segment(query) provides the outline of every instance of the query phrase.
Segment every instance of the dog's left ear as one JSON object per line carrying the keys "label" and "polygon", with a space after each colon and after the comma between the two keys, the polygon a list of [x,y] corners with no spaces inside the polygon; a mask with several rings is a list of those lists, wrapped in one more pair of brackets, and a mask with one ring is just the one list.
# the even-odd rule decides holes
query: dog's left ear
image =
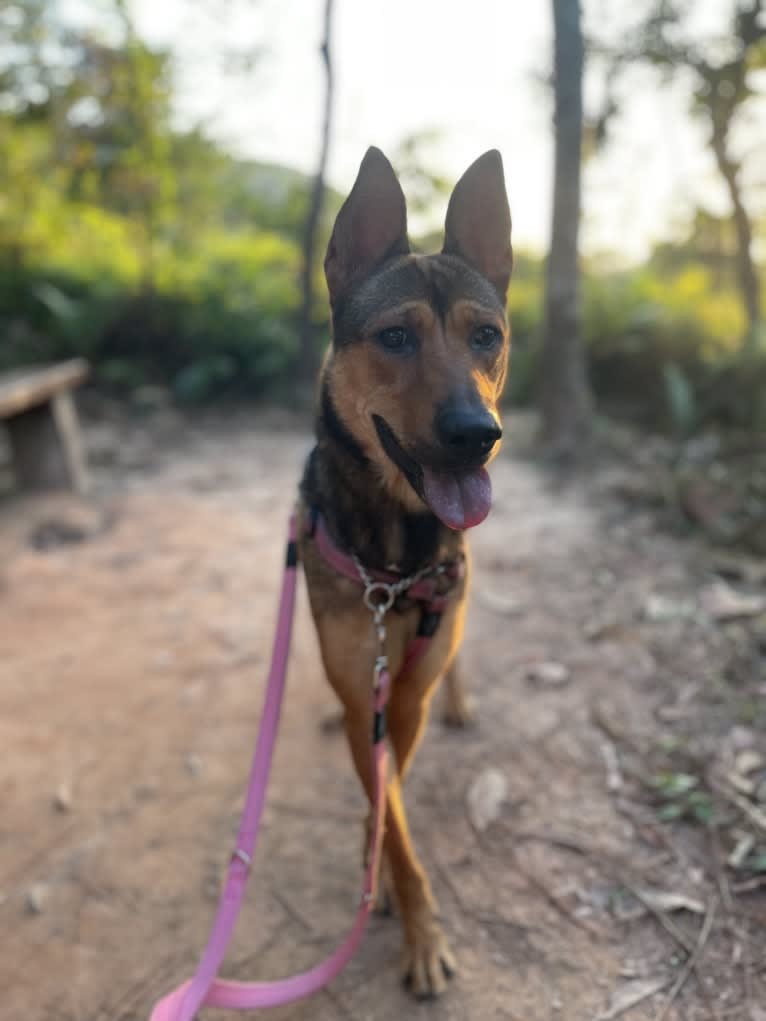
{"label": "dog's left ear", "polygon": [[501,154],[496,150],[490,150],[475,161],[457,182],[450,199],[446,217],[443,253],[459,256],[476,268],[492,283],[501,298],[504,302],[512,270],[511,219],[505,185]]}

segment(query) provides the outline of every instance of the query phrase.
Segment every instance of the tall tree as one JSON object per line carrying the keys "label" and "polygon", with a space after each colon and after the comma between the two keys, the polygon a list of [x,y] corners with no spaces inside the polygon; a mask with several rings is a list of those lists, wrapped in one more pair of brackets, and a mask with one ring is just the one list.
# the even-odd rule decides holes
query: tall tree
{"label": "tall tree", "polygon": [[553,74],[555,141],[553,213],[550,248],[546,269],[544,327],[541,363],[542,440],[551,453],[565,460],[574,459],[588,438],[591,427],[591,398],[586,376],[581,330],[580,280],[578,250],[581,196],[581,163],[583,120],[582,88],[584,53],[579,0],[553,0],[554,28],[554,70]]}
{"label": "tall tree", "polygon": [[119,48],[87,42],[80,80],[90,86],[91,116],[82,127],[100,156],[102,192],[105,203],[130,216],[135,226],[136,242],[141,261],[142,289],[149,294],[154,288],[154,250],[159,232],[175,214],[176,179],[170,162],[172,153],[170,60],[168,52],[153,49],[139,39],[126,0],[111,0],[124,32]]}
{"label": "tall tree", "polygon": [[[99,14],[123,28],[121,43],[105,42],[98,15],[87,29],[73,26],[62,0],[26,0],[16,3],[0,1],[0,186],[13,197],[11,217],[0,210],[0,241],[10,236],[17,263],[21,254],[19,225],[29,218],[28,211],[40,206],[34,195],[55,183],[58,197],[96,203],[130,218],[141,263],[144,288],[151,291],[154,272],[154,247],[159,233],[175,216],[176,175],[172,166],[171,92],[170,55],[142,44],[134,29],[126,0],[112,0],[99,7]],[[32,170],[39,180],[29,177]]]}
{"label": "tall tree", "polygon": [[57,152],[56,139],[66,125],[65,106],[61,101],[63,92],[71,83],[73,65],[82,58],[81,39],[62,22],[58,5],[48,0],[0,0],[0,195],[5,201],[0,200],[0,257],[18,270],[23,266],[30,244],[40,227],[40,210],[44,208],[48,214],[60,205],[69,181],[69,169]]}
{"label": "tall tree", "polygon": [[0,115],[26,119],[40,119],[48,114],[55,95],[71,78],[71,65],[80,52],[80,37],[67,27],[61,16],[60,4],[52,0],[0,0]]}
{"label": "tall tree", "polygon": [[691,73],[693,84],[691,99],[691,113],[707,122],[710,147],[730,199],[732,223],[737,241],[737,280],[747,318],[749,342],[755,344],[763,313],[758,272],[753,257],[753,227],[744,194],[742,181],[743,161],[735,152],[732,137],[738,115],[757,89],[755,72],[766,69],[766,19],[763,0],[736,0],[732,7],[729,32],[718,38],[696,38],[688,20],[690,6],[683,0],[652,0],[648,13],[628,43],[610,51],[614,67],[636,62],[652,64],[668,77],[681,72]]}
{"label": "tall tree", "polygon": [[313,380],[318,369],[319,353],[314,326],[314,274],[316,263],[316,254],[325,188],[325,180],[332,124],[334,83],[331,50],[331,37],[334,0],[325,0],[323,26],[323,37],[320,49],[325,73],[325,88],[319,161],[313,183],[305,226],[303,245],[303,259],[301,279],[302,303],[300,326],[300,375],[305,382]]}

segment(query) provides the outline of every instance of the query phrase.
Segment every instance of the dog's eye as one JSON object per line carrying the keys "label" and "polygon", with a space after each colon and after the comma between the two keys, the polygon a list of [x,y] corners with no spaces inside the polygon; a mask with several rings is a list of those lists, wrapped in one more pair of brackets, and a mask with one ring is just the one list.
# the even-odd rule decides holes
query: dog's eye
{"label": "dog's eye", "polygon": [[475,350],[484,351],[490,350],[499,344],[502,339],[502,333],[497,327],[488,324],[478,327],[474,332],[470,340],[471,345]]}
{"label": "dog's eye", "polygon": [[385,350],[396,353],[408,353],[415,349],[416,343],[414,335],[404,327],[398,326],[385,328],[377,334],[376,340]]}

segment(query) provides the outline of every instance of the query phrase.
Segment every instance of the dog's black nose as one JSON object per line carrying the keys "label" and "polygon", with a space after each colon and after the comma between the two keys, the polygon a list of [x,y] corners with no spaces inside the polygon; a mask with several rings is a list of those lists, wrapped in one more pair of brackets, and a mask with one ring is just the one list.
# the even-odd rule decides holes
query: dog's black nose
{"label": "dog's black nose", "polygon": [[468,404],[449,404],[441,409],[437,416],[435,425],[438,439],[453,457],[469,460],[485,456],[502,436],[502,429],[492,415],[483,407],[478,407]]}

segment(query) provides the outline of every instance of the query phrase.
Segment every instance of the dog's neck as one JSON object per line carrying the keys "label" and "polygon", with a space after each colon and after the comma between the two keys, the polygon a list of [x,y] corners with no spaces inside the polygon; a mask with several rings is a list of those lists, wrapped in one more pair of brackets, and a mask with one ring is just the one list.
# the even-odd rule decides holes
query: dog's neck
{"label": "dog's neck", "polygon": [[357,555],[366,567],[377,570],[396,568],[406,575],[451,556],[463,548],[462,534],[447,529],[431,512],[413,513],[408,511],[386,491],[378,474],[357,442],[338,417],[327,392],[323,390],[316,425],[317,445],[311,455],[302,486],[304,499],[322,513],[330,534],[340,547]]}

